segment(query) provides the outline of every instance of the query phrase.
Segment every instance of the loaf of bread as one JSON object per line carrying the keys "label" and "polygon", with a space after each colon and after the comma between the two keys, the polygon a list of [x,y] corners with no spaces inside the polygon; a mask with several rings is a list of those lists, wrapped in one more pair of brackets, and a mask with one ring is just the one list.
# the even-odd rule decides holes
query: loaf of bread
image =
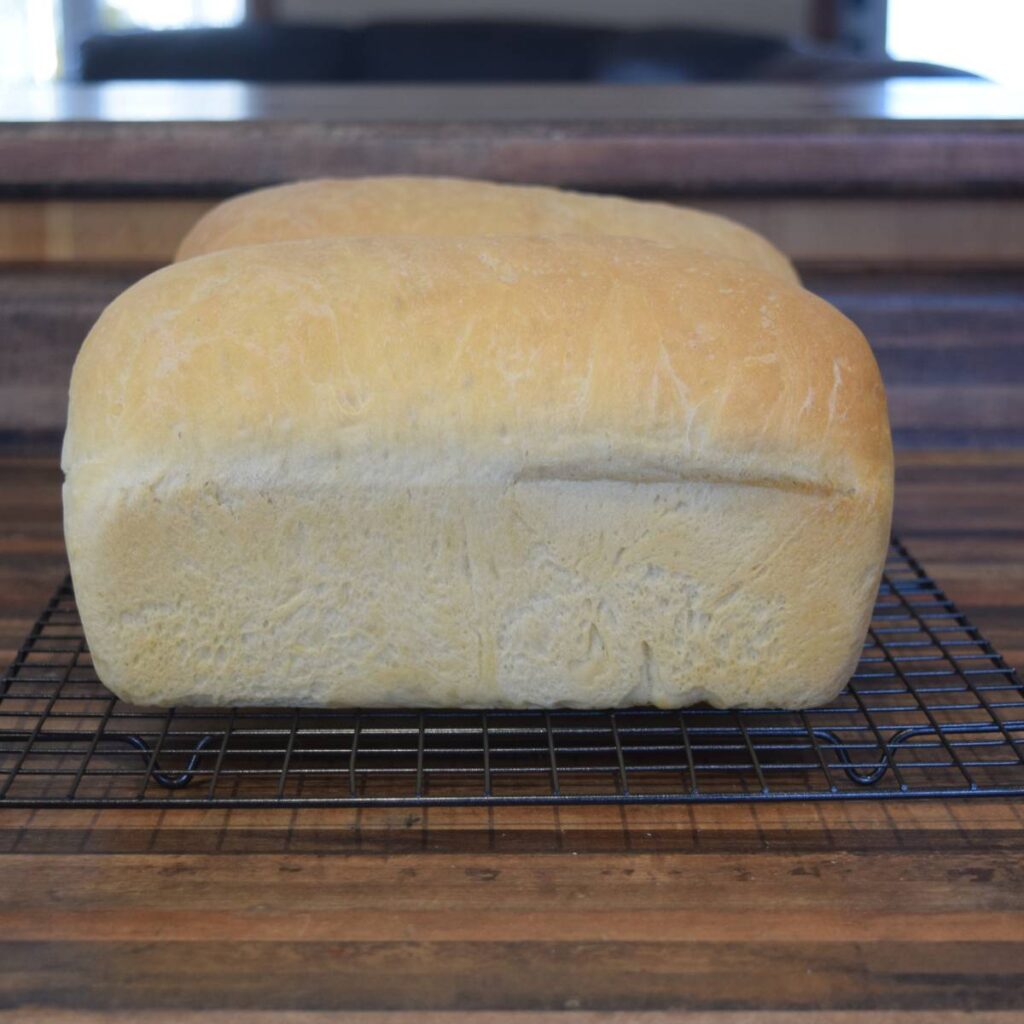
{"label": "loaf of bread", "polygon": [[744,263],[632,239],[445,239],[396,237],[284,243],[228,250],[161,269],[126,291],[103,313],[75,362],[63,459],[66,537],[80,612],[99,677],[124,700],[150,705],[273,704],[331,706],[600,707],[636,704],[799,708],[832,700],[857,662],[886,551],[892,498],[892,454],[883,387],[871,351],[857,328],[822,299]]}
{"label": "loaf of bread", "polygon": [[413,235],[441,237],[484,235],[548,236],[552,235],[629,236],[702,250],[743,260],[795,284],[798,276],[787,258],[761,235],[727,218],[685,207],[531,186],[515,186],[463,179],[397,176],[306,181],[253,191],[221,203],[199,220],[181,243],[176,259],[181,260],[237,246],[328,237]]}

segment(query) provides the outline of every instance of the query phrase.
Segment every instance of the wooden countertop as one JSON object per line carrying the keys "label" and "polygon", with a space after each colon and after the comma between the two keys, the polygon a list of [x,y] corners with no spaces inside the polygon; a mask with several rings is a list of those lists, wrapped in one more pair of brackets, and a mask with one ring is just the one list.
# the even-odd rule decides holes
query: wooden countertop
{"label": "wooden countertop", "polygon": [[1024,93],[978,79],[922,78],[848,83],[731,83],[672,85],[519,84],[515,85],[256,85],[230,81],[118,82],[90,84],[13,85],[0,96],[0,121],[10,123],[185,123],[212,122],[432,123],[437,124],[510,122],[625,124],[646,122],[678,127],[709,126],[717,131],[756,131],[768,124],[785,131],[816,124],[854,130],[949,129],[983,131],[997,124],[1019,132],[1024,126]]}
{"label": "wooden countertop", "polygon": [[281,180],[330,174],[435,173],[679,195],[696,192],[705,197],[752,194],[918,194],[1021,195],[1020,167],[1024,151],[1024,94],[976,80],[934,79],[845,84],[779,84],[652,86],[254,86],[231,82],[71,84],[10,88],[0,98],[0,190],[17,195],[221,194]]}
{"label": "wooden countertop", "polygon": [[[966,1021],[965,1012],[1024,1009],[1024,802],[978,801],[731,806],[253,811],[0,811],[0,1020],[321,1021],[329,1010],[408,1011],[365,1021],[505,1021],[511,1011],[571,1010],[578,1021],[679,1020],[672,1011],[701,1011],[689,1021],[741,1023],[792,1021],[796,1011],[852,1011],[816,1021]],[[909,453],[899,460],[896,529],[939,581],[1015,665],[1024,661],[1024,452]],[[51,459],[0,459],[0,655],[7,659],[63,570],[58,470]]]}

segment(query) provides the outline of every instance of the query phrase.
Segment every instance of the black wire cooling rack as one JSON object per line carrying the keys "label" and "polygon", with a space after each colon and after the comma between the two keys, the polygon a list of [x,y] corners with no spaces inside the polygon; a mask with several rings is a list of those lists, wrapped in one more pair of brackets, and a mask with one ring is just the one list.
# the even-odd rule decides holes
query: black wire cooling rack
{"label": "black wire cooling rack", "polygon": [[0,685],[0,806],[253,806],[454,805],[703,802],[1024,795],[1024,691],[1021,680],[901,545],[894,540],[860,664],[848,687],[832,705],[800,712],[727,712],[701,706],[680,712],[641,708],[606,711],[412,711],[279,709],[153,709],[126,705],[107,691],[94,674],[69,580],[60,587],[29,634]]}

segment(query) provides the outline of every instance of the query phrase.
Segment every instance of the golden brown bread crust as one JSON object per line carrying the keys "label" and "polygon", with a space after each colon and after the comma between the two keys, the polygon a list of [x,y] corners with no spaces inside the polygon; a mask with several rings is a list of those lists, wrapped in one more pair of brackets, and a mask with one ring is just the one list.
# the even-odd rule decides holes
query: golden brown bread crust
{"label": "golden brown bread crust", "polygon": [[[737,262],[627,239],[425,239],[413,237],[288,243],[227,252],[157,271],[120,296],[104,314],[79,356],[73,381],[68,453],[72,459],[149,454],[172,441],[196,454],[227,444],[264,446],[263,429],[286,430],[296,442],[313,443],[338,426],[371,425],[381,440],[398,443],[455,436],[465,443],[530,447],[533,461],[574,457],[586,437],[641,443],[649,460],[704,462],[713,452],[739,471],[849,487],[858,473],[889,457],[884,391],[871,351],[856,327],[823,300]],[[87,395],[89,413],[81,417],[76,400]],[[191,434],[180,429],[184,409]]]}
{"label": "golden brown bread crust", "polygon": [[600,706],[640,701],[675,707],[702,698],[723,706],[804,706],[830,699],[849,675],[859,651],[886,547],[892,496],[892,457],[884,393],[872,354],[858,329],[821,299],[741,263],[629,239],[390,239],[327,240],[241,248],[187,261],[150,275],[114,302],[88,337],[74,369],[64,460],[67,539],[80,607],[100,676],[122,696],[146,702]]}
{"label": "golden brown bread crust", "polygon": [[761,235],[727,218],[686,207],[535,186],[520,186],[451,178],[386,176],[305,181],[252,191],[221,203],[202,218],[183,239],[175,260],[182,260],[237,246],[329,237],[414,235],[452,237],[483,235],[534,235],[631,236],[657,242],[705,250],[713,254],[741,259],[794,284],[799,280],[789,260]]}

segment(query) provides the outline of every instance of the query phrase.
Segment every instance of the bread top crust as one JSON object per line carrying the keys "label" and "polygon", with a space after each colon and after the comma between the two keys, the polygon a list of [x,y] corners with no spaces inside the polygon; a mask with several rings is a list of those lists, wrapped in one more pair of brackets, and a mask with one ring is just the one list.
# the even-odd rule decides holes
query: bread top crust
{"label": "bread top crust", "polygon": [[382,478],[407,466],[484,466],[515,477],[648,480],[694,478],[856,493],[891,502],[892,454],[884,390],[874,358],[860,330],[825,301],[744,263],[628,238],[403,238],[297,241],[223,251],[161,269],[126,291],[107,308],[83,345],[74,368],[62,467],[70,475],[89,465],[108,476],[144,466],[148,478],[173,471],[203,475],[222,462],[279,453],[282,458],[312,458],[325,466],[368,464]]}
{"label": "bread top crust", "polygon": [[569,235],[626,236],[699,249],[748,262],[791,283],[798,283],[798,277],[787,257],[759,234],[725,217],[685,207],[535,186],[520,186],[454,178],[387,176],[362,178],[311,180],[257,190],[224,201],[200,219],[183,240],[175,257],[178,261],[237,246],[330,237],[413,235],[455,237],[478,235]]}

